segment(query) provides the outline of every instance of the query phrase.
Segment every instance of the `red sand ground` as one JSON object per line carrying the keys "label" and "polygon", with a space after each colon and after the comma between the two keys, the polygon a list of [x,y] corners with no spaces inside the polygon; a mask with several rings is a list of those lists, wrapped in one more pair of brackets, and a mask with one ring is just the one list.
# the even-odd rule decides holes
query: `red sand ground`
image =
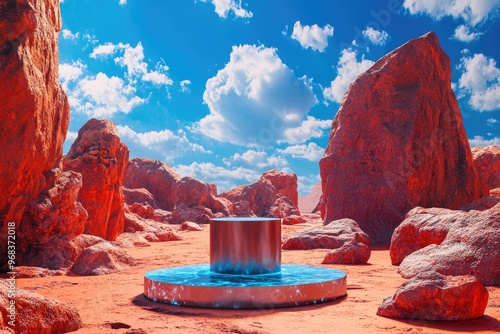
{"label": "red sand ground", "polygon": [[[143,273],[165,267],[209,263],[209,226],[202,232],[186,232],[184,241],[156,243],[149,247],[131,249],[127,251],[138,260],[138,265],[120,273],[93,277],[65,276],[25,279],[18,279],[17,283],[19,287],[61,300],[75,306],[81,315],[84,327],[75,333],[127,333],[131,334],[156,333],[287,333],[438,333],[461,332],[489,333],[500,332],[500,287],[489,287],[490,298],[484,317],[475,320],[454,322],[404,321],[384,318],[376,315],[377,308],[385,297],[392,295],[404,281],[397,273],[397,267],[391,265],[387,247],[373,250],[368,265],[338,265],[334,267],[347,272],[348,296],[338,301],[312,306],[259,310],[227,310],[181,307],[152,302],[143,296]],[[320,265],[325,254],[325,250],[307,251],[282,251],[282,263]],[[283,234],[291,234],[305,225],[283,226]]]}

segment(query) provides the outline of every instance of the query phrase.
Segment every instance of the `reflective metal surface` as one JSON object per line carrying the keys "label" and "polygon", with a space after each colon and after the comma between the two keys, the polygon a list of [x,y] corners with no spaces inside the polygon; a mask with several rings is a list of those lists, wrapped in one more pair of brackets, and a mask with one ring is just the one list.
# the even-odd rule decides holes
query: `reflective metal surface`
{"label": "reflective metal surface", "polygon": [[144,293],[146,297],[156,301],[175,305],[220,308],[267,308],[316,304],[333,300],[343,297],[347,293],[345,272],[329,268],[300,265],[288,265],[284,264],[280,273],[257,275],[234,275],[218,274],[211,272],[209,265],[201,265],[167,268],[153,271],[146,274],[144,278]]}
{"label": "reflective metal surface", "polygon": [[239,217],[233,217],[229,218],[221,218],[211,219],[210,224],[210,267],[212,272],[224,274],[247,275],[263,274],[279,272],[281,267],[281,219],[275,218]]}

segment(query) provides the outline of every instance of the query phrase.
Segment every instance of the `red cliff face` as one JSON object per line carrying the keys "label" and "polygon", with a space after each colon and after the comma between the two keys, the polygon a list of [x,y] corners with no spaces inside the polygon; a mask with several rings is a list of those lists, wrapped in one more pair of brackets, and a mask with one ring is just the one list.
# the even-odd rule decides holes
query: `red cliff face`
{"label": "red cliff face", "polygon": [[370,237],[373,244],[388,244],[393,231],[402,221],[409,210],[417,206],[432,207],[457,208],[488,194],[473,165],[471,152],[463,126],[461,114],[454,94],[450,87],[451,71],[448,57],[441,48],[437,37],[433,32],[409,42],[385,56],[354,81],[345,95],[332,125],[328,145],[320,165],[326,222],[342,218],[353,218]]}
{"label": "red cliff face", "polygon": [[28,203],[35,199],[46,186],[43,173],[52,169],[62,156],[62,148],[69,122],[69,107],[66,95],[62,89],[58,77],[58,33],[61,28],[61,21],[58,0],[35,0],[13,1],[0,0],[0,147],[4,156],[0,165],[0,188],[2,192],[0,199],[0,228],[2,237],[0,243],[5,244],[3,239],[7,234],[7,222],[14,221],[18,227]]}
{"label": "red cliff face", "polygon": [[493,189],[500,188],[500,147],[494,146],[489,146],[485,147],[476,147],[472,149],[472,152],[474,164],[484,183],[486,183],[489,189]]}
{"label": "red cliff face", "polygon": [[78,194],[78,200],[88,212],[88,218],[85,228],[85,233],[98,236],[113,241],[124,229],[124,199],[122,187],[129,156],[129,151],[126,145],[120,141],[115,125],[111,121],[91,119],[80,129],[78,136],[64,160],[64,169],[78,172],[82,174],[83,185]]}

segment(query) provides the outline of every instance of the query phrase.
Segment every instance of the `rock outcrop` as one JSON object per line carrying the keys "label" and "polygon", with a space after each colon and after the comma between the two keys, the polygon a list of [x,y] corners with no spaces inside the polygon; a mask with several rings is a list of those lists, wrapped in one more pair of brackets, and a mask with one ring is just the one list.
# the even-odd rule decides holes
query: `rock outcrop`
{"label": "rock outcrop", "polygon": [[[69,106],[67,98],[59,83],[58,70],[58,33],[62,27],[58,0],[29,0],[25,1],[0,1],[0,147],[3,157],[0,166],[0,188],[2,192],[0,199],[0,244],[6,245],[8,222],[15,222],[17,228],[22,222],[21,218],[28,204],[37,197],[46,186],[44,173],[56,167],[62,155],[62,150],[69,122]],[[6,246],[0,249],[0,263],[4,263]]]}
{"label": "rock outcrop", "polygon": [[276,193],[288,198],[291,202],[293,206],[298,207],[298,179],[295,173],[287,174],[286,173],[274,170],[271,170],[264,173],[260,178],[269,180],[274,187],[276,191]]}
{"label": "rock outcrop", "polygon": [[[500,285],[500,279],[500,251],[500,203],[489,210],[464,212],[459,210],[416,209],[393,241],[395,245],[391,247],[391,258],[394,264],[402,260],[398,271],[404,278],[411,278],[423,272],[435,271],[445,275],[469,275],[477,277],[484,285]],[[406,251],[400,251],[405,248],[415,251],[405,257]]]}
{"label": "rock outcrop", "polygon": [[88,212],[88,218],[85,228],[85,233],[98,236],[108,240],[114,240],[123,231],[124,221],[124,199],[122,187],[129,156],[129,151],[126,145],[120,141],[115,125],[111,121],[105,120],[91,119],[79,130],[78,135],[64,159],[64,169],[76,171],[82,174],[83,185],[78,194],[78,200]]}
{"label": "rock outcrop", "polygon": [[482,179],[487,185],[489,189],[494,189],[500,187],[500,147],[494,146],[488,146],[486,147],[476,147],[472,149],[473,160],[477,170],[480,175]]}
{"label": "rock outcrop", "polygon": [[157,161],[144,158],[137,158],[130,160],[125,175],[124,186],[130,189],[145,188],[153,195],[159,208],[169,211],[173,211],[178,201],[177,182],[182,178],[166,164],[160,161]]}
{"label": "rock outcrop", "polygon": [[340,219],[342,220],[332,221],[327,225],[320,227],[311,227],[300,230],[288,238],[282,245],[282,249],[289,250],[326,249],[331,249],[324,258],[323,263],[361,264],[367,263],[371,254],[370,245],[370,240],[367,234],[364,233],[356,222],[350,219]]}
{"label": "rock outcrop", "polygon": [[369,236],[373,245],[388,244],[393,231],[403,220],[407,212],[416,206],[431,207],[458,208],[488,194],[473,164],[471,151],[462,122],[462,118],[456,98],[451,88],[451,72],[449,58],[440,46],[437,36],[432,32],[409,42],[383,57],[351,84],[333,121],[328,145],[320,162],[320,168],[325,208],[324,218],[326,222],[343,218],[353,218]]}
{"label": "rock outcrop", "polygon": [[135,260],[121,248],[108,242],[101,242],[84,249],[74,264],[71,270],[74,273],[80,275],[101,275],[108,274],[124,270],[135,264]]}
{"label": "rock outcrop", "polygon": [[404,283],[397,291],[393,297],[387,297],[377,311],[377,315],[386,317],[402,319],[437,320],[445,320],[449,321],[466,320],[477,318],[483,315],[487,305],[489,296],[488,291],[481,283],[478,279],[472,276],[446,276],[430,271],[432,272],[422,273]]}
{"label": "rock outcrop", "polygon": [[7,280],[0,280],[0,330],[13,330],[14,333],[35,334],[41,334],[64,333],[75,331],[82,327],[82,322],[80,316],[75,308],[71,306],[54,299],[45,297],[37,293],[30,292],[22,289],[16,289],[15,305],[14,309],[15,317],[15,325],[13,329],[9,324],[10,304],[9,291],[10,286]]}
{"label": "rock outcrop", "polygon": [[150,206],[155,209],[159,207],[158,206],[154,197],[147,189],[143,188],[131,189],[124,187],[122,187],[123,192],[124,196],[124,200],[126,204],[131,205],[138,203],[144,205],[146,204]]}

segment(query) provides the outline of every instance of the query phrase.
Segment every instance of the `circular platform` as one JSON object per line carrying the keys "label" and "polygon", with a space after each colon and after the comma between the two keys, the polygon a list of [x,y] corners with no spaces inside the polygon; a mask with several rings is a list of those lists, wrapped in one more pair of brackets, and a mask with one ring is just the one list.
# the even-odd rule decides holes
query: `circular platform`
{"label": "circular platform", "polygon": [[281,266],[281,272],[277,273],[254,275],[235,275],[214,273],[210,271],[210,264],[202,265],[186,266],[160,269],[146,273],[144,277],[144,294],[147,298],[157,301],[175,305],[216,308],[269,308],[291,306],[307,305],[331,301],[345,296],[347,292],[346,273],[339,270],[313,266],[285,264]]}

